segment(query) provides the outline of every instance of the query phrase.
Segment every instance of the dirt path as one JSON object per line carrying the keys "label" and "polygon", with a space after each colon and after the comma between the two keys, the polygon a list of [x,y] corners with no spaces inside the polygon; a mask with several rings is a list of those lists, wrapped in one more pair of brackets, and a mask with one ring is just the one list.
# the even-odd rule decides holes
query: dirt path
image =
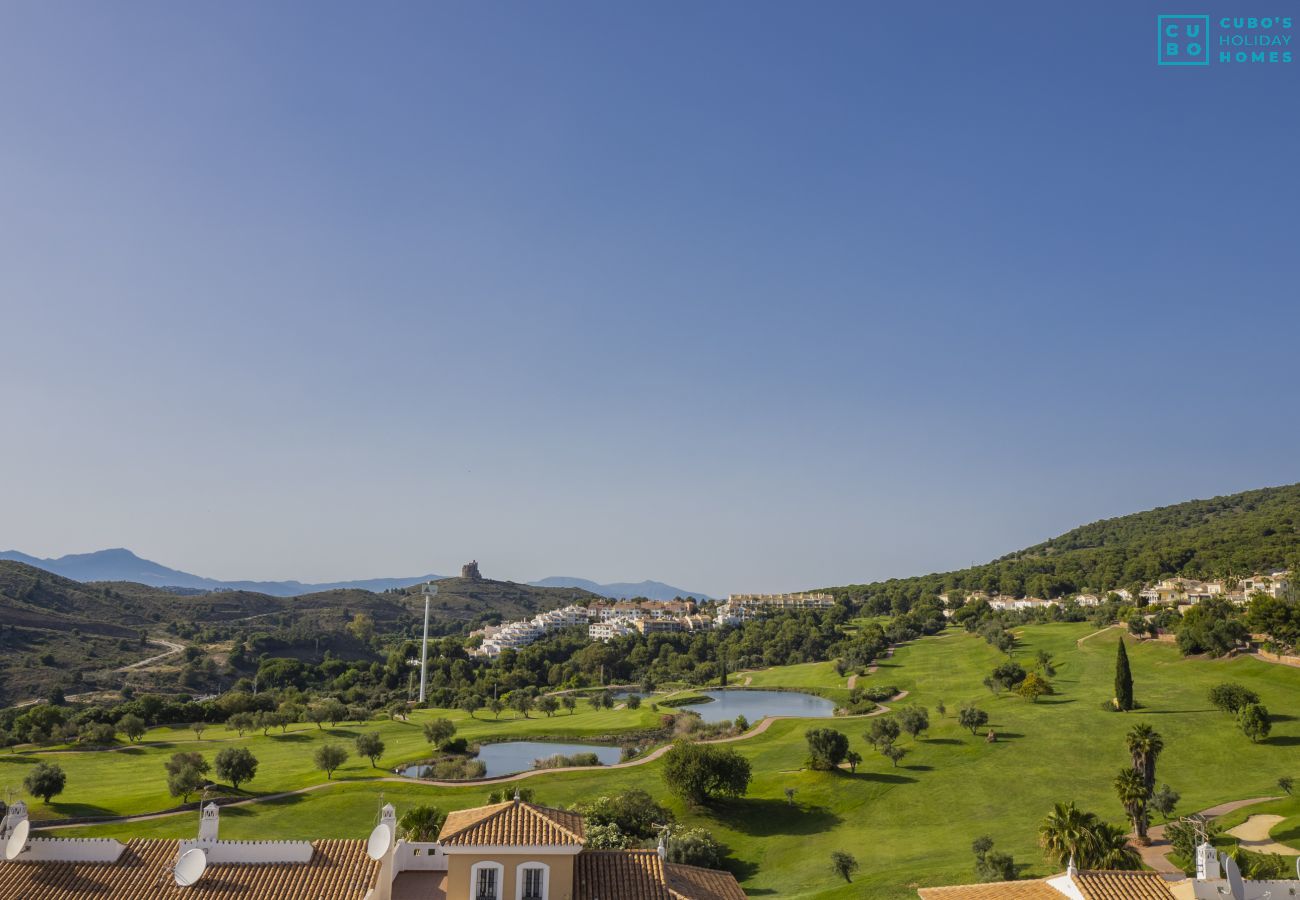
{"label": "dirt path", "polygon": [[1127,627],[1116,623],[1115,625],[1111,625],[1080,638],[1076,640],[1076,646],[1081,646],[1083,642],[1091,638],[1116,628]]}
{"label": "dirt path", "polygon": [[[1182,880],[1186,877],[1182,870],[1176,866],[1167,858],[1173,847],[1164,837],[1166,825],[1159,825],[1150,828],[1149,833],[1152,843],[1148,847],[1135,846],[1147,866],[1156,871],[1170,881]],[[1228,802],[1203,810],[1200,814],[1209,818],[1218,817],[1248,806],[1277,799],[1277,797],[1262,797]]]}
{"label": "dirt path", "polygon": [[750,686],[753,680],[752,675],[746,675],[742,686]]}
{"label": "dirt path", "polygon": [[120,673],[151,665],[184,650],[184,645],[163,639],[151,639],[147,642],[152,645],[167,648],[166,652],[148,658],[119,668],[113,671]]}
{"label": "dirt path", "polygon": [[1256,853],[1267,854],[1278,854],[1286,856],[1300,856],[1300,850],[1272,840],[1270,836],[1271,829],[1284,820],[1282,815],[1251,815],[1244,823],[1226,832],[1230,835],[1237,838],[1244,848]]}
{"label": "dirt path", "polygon": [[846,686],[849,691],[853,690],[856,686],[858,675],[855,673],[848,677]]}
{"label": "dirt path", "polygon": [[[659,747],[642,757],[606,766],[567,767],[548,769],[538,769],[496,777],[466,781],[441,781],[392,775],[368,779],[343,779],[316,784],[295,790],[251,797],[220,804],[223,808],[227,806],[242,806],[279,800],[345,784],[392,783],[423,785],[431,787],[452,788],[471,786],[492,786],[555,773],[591,771],[599,769],[623,769],[647,764],[660,758],[674,746],[670,743]],[[47,824],[43,822],[33,822],[33,828],[42,831],[147,821],[181,815],[192,815],[193,808],[182,809],[120,817],[106,817],[97,821],[63,824]],[[718,744],[751,739],[764,733],[775,721],[805,717],[769,716],[744,733],[699,742],[707,744]],[[863,719],[890,711],[885,706],[881,706],[869,714],[837,717],[839,719]],[[892,700],[900,699],[908,694],[904,690]]]}

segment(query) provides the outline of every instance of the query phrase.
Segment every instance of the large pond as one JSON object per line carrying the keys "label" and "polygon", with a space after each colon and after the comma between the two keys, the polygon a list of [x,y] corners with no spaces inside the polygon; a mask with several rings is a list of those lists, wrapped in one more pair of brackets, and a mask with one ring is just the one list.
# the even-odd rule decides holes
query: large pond
{"label": "large pond", "polygon": [[[485,777],[492,777],[532,770],[536,760],[561,755],[571,756],[580,753],[594,752],[604,766],[619,762],[621,758],[621,749],[615,746],[587,744],[572,744],[532,741],[506,741],[482,745],[477,758],[486,765]],[[431,768],[427,765],[416,765],[402,769],[401,774],[408,777],[429,777]]]}
{"label": "large pond", "polygon": [[715,690],[704,692],[705,696],[712,698],[711,702],[687,705],[680,708],[696,711],[709,723],[731,721],[743,714],[752,724],[767,716],[813,717],[818,718],[833,716],[835,708],[834,702],[815,695],[797,692],[749,690]]}

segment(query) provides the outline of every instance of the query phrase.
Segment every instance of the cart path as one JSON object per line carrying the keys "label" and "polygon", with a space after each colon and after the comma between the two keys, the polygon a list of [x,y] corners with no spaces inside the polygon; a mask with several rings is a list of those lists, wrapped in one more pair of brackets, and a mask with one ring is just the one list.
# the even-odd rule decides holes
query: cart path
{"label": "cart path", "polygon": [[[1150,846],[1134,845],[1140,854],[1145,865],[1159,873],[1168,881],[1182,880],[1186,877],[1182,870],[1176,866],[1167,858],[1173,847],[1164,837],[1166,824],[1150,827],[1149,834],[1152,842]],[[1261,797],[1227,802],[1201,811],[1200,815],[1210,818],[1218,817],[1248,806],[1279,799],[1278,797]]]}

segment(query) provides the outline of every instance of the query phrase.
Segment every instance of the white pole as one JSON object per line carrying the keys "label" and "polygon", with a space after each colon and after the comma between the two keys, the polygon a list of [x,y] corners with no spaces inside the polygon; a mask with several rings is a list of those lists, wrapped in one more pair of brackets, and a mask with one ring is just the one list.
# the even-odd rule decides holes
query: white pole
{"label": "white pole", "polygon": [[418,701],[422,704],[425,700],[426,688],[429,612],[430,594],[425,592],[425,600],[423,634],[421,654],[420,687]]}

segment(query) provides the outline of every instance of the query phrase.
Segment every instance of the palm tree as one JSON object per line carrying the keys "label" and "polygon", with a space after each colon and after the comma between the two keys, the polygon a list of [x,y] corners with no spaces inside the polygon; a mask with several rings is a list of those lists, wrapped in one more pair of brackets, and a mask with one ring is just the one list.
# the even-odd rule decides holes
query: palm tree
{"label": "palm tree", "polygon": [[1147,805],[1150,795],[1142,773],[1132,768],[1121,769],[1114,783],[1119,799],[1133,824],[1134,833],[1142,844],[1149,844],[1147,833]]}
{"label": "palm tree", "polygon": [[1095,827],[1098,823],[1095,814],[1078,809],[1073,802],[1065,803],[1057,802],[1040,827],[1040,844],[1049,856],[1053,857],[1062,866],[1072,859],[1079,863],[1084,863],[1091,858]]}
{"label": "palm tree", "polygon": [[1109,823],[1098,821],[1095,826],[1092,835],[1092,854],[1085,862],[1086,867],[1100,869],[1134,870],[1141,868],[1142,862],[1139,852],[1129,843],[1128,836],[1122,829]]}
{"label": "palm tree", "polygon": [[1126,737],[1126,743],[1131,755],[1134,769],[1142,775],[1149,795],[1154,790],[1155,786],[1156,761],[1164,748],[1163,739],[1149,724],[1139,723],[1132,728]]}
{"label": "palm tree", "polygon": [[408,841],[421,842],[430,842],[435,841],[445,818],[445,814],[435,807],[424,805],[412,807],[404,814],[398,823],[399,835]]}

